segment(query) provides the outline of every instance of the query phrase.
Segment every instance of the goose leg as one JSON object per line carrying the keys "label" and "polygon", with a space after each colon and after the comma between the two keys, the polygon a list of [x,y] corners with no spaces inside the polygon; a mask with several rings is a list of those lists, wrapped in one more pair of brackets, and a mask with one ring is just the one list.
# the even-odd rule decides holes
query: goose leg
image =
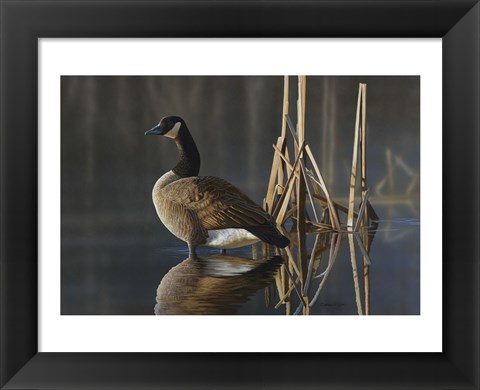
{"label": "goose leg", "polygon": [[196,246],[188,242],[189,254],[189,258],[193,259],[197,258],[196,251],[195,253]]}

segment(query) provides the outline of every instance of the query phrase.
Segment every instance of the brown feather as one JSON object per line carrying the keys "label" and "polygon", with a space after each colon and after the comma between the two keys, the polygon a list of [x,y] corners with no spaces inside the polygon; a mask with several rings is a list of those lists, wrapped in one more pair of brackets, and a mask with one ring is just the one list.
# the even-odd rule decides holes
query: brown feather
{"label": "brown feather", "polygon": [[240,228],[248,226],[254,226],[271,225],[273,220],[270,215],[248,197],[239,191],[235,186],[220,178],[208,176],[206,177],[191,177],[178,180],[168,185],[161,190],[162,196],[167,200],[176,204],[180,205],[186,209],[195,212],[203,229],[211,230],[230,228]]}

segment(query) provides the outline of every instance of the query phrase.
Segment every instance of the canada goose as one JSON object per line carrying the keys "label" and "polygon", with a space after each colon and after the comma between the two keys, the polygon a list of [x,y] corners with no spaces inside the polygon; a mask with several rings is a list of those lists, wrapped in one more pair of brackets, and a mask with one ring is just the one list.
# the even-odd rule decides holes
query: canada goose
{"label": "canada goose", "polygon": [[272,217],[258,205],[226,180],[211,176],[199,177],[200,159],[198,150],[184,120],[177,116],[169,116],[161,119],[160,123],[145,133],[145,135],[162,135],[173,139],[176,143],[180,156],[178,163],[174,168],[159,178],[153,188],[152,195],[154,206],[161,221],[175,236],[188,243],[190,257],[196,257],[196,247],[202,245],[224,249],[235,248],[255,243],[260,240],[273,245],[283,248],[289,244],[289,240],[278,231]]}

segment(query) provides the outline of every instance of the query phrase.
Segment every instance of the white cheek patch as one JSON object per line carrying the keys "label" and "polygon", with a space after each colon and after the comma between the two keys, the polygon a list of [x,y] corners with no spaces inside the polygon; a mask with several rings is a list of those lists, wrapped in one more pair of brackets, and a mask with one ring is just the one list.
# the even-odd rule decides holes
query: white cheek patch
{"label": "white cheek patch", "polygon": [[171,130],[167,132],[164,136],[167,137],[175,139],[177,137],[179,130],[181,126],[181,122],[177,122]]}

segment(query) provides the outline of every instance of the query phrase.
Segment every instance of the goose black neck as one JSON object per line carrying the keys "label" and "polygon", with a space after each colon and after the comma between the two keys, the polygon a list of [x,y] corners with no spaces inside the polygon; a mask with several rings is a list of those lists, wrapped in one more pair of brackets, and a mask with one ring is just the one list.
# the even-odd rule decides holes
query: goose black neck
{"label": "goose black neck", "polygon": [[194,141],[185,123],[182,124],[175,141],[180,154],[180,158],[176,166],[172,169],[174,173],[182,177],[198,176],[200,168],[200,158],[198,150]]}

